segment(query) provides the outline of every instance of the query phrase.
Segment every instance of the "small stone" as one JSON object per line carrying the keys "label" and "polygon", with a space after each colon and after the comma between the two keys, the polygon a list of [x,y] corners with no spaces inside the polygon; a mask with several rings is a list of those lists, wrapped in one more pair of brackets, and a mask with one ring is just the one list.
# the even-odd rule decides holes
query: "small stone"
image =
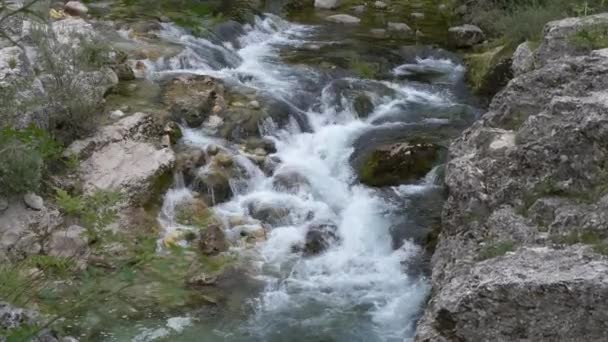
{"label": "small stone", "polygon": [[374,37],[379,38],[386,38],[387,34],[386,30],[384,29],[371,29],[370,32]]}
{"label": "small stone", "polygon": [[414,12],[410,14],[410,17],[415,20],[421,20],[425,18],[425,17],[424,13],[418,12]]}
{"label": "small stone", "polygon": [[43,209],[44,209],[44,203],[43,199],[39,196],[33,193],[27,193],[23,198],[25,204],[31,209],[39,211]]}
{"label": "small stone", "polygon": [[257,110],[261,108],[260,103],[258,101],[254,100],[249,103],[250,108]]}
{"label": "small stone", "polygon": [[119,119],[125,116],[125,113],[123,111],[119,110],[115,110],[110,113],[110,117],[113,119]]}
{"label": "small stone", "polygon": [[165,148],[167,148],[171,146],[171,139],[170,135],[166,134],[162,136],[161,141],[161,146]]}
{"label": "small stone", "polygon": [[391,36],[398,38],[406,38],[411,37],[413,31],[408,25],[404,23],[394,22],[389,22],[387,25],[388,31]]}
{"label": "small stone", "polygon": [[313,5],[317,8],[326,9],[334,9],[338,8],[341,4],[341,0],[315,0]]}
{"label": "small stone", "polygon": [[483,31],[478,27],[474,25],[466,24],[465,25],[452,27],[448,29],[448,40],[449,44],[453,47],[462,48],[469,48],[484,41],[485,39],[485,35]]}
{"label": "small stone", "polygon": [[266,156],[267,154],[266,150],[260,147],[254,150],[254,154],[258,156]]}
{"label": "small stone", "polygon": [[377,9],[386,9],[388,6],[385,2],[381,1],[377,1],[374,3],[374,7]]}
{"label": "small stone", "polygon": [[365,12],[366,8],[366,6],[364,5],[360,5],[352,7],[353,12],[358,13],[356,14],[361,14]]}
{"label": "small stone", "polygon": [[84,4],[78,1],[69,1],[69,2],[65,4],[64,9],[68,14],[75,16],[86,16],[89,10]]}
{"label": "small stone", "polygon": [[358,24],[362,21],[358,18],[350,15],[344,14],[335,14],[337,15],[333,15],[326,17],[326,20],[332,22],[342,24]]}
{"label": "small stone", "polygon": [[0,212],[5,211],[9,206],[8,200],[6,198],[2,197],[0,197]]}
{"label": "small stone", "polygon": [[216,145],[209,145],[206,150],[208,155],[213,156],[217,155],[218,154],[220,150],[218,146]]}

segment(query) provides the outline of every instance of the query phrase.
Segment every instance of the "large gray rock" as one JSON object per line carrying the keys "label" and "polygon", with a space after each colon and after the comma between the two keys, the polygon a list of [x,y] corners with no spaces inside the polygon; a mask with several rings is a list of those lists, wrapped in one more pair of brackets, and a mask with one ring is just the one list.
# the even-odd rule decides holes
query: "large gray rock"
{"label": "large gray rock", "polygon": [[547,341],[599,341],[608,339],[608,260],[595,257],[592,253],[587,253],[583,247],[573,247],[563,250],[541,248],[523,248],[507,255],[476,264],[469,272],[453,278],[431,302],[432,308],[423,319],[435,322],[432,328],[423,325],[418,329],[417,341],[509,341],[516,340]]}
{"label": "large gray rock", "polygon": [[169,148],[158,148],[164,126],[151,115],[142,113],[137,113],[119,121],[112,125],[101,128],[93,137],[83,140],[76,141],[67,148],[65,154],[78,156],[84,160],[79,167],[79,174],[83,181],[85,190],[91,192],[99,189],[104,190],[120,191],[133,203],[145,201],[154,189],[159,178],[172,170],[175,160],[174,152]]}
{"label": "large gray rock", "polygon": [[334,9],[338,8],[341,4],[341,0],[315,0],[313,5],[317,8],[326,9]]}
{"label": "large gray rock", "polygon": [[13,46],[0,49],[0,87],[8,85],[18,80],[22,80],[31,75],[33,71],[32,71],[30,63],[26,56],[25,51],[18,47]]}
{"label": "large gray rock", "polygon": [[602,13],[600,14],[584,17],[568,18],[547,23],[544,29],[544,37],[541,44],[534,54],[534,61],[535,67],[540,67],[554,60],[569,56],[578,56],[587,54],[589,52],[585,48],[572,43],[574,36],[578,31],[591,28],[595,26],[604,26],[608,25],[608,13]]}
{"label": "large gray rock", "polygon": [[598,341],[607,339],[602,297],[607,296],[606,259],[608,216],[608,198],[606,191],[608,144],[608,54],[597,51],[586,55],[558,57],[550,55],[532,71],[524,73],[515,78],[492,100],[487,113],[450,145],[445,180],[449,193],[442,215],[442,228],[431,263],[433,295],[418,326],[417,341],[551,340],[562,341]]}
{"label": "large gray rock", "polygon": [[466,25],[451,27],[448,31],[448,42],[451,46],[459,48],[469,48],[482,42],[485,40],[485,35],[481,29],[475,25],[465,24]]}

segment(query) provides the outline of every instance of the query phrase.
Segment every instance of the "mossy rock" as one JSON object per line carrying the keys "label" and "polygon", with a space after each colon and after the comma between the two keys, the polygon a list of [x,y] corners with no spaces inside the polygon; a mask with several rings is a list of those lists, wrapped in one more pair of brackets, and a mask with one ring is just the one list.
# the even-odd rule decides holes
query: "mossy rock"
{"label": "mossy rock", "polygon": [[192,226],[204,229],[211,224],[217,223],[217,220],[213,214],[212,210],[208,208],[207,204],[202,199],[194,199],[194,200],[183,203],[177,206],[175,209],[176,214],[175,219],[177,223],[188,226]]}
{"label": "mossy rock", "polygon": [[493,96],[504,87],[513,76],[511,68],[512,62],[512,57],[516,47],[509,45],[501,45],[482,52],[469,54],[464,57],[468,67],[467,74],[467,79],[473,90],[477,94],[488,98]]}
{"label": "mossy rock", "polygon": [[372,186],[380,187],[383,186],[392,186],[416,181],[422,178],[432,170],[439,162],[445,154],[446,149],[442,146],[433,143],[423,142],[412,142],[410,143],[400,143],[382,146],[376,149],[367,156],[360,170],[360,179],[362,183]]}

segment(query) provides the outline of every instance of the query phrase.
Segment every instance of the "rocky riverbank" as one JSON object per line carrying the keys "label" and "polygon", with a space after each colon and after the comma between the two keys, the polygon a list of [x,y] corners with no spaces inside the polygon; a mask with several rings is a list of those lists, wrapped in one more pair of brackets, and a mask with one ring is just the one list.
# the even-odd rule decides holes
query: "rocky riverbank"
{"label": "rocky riverbank", "polygon": [[608,51],[591,49],[576,43],[581,31],[591,31],[608,24],[606,13],[589,17],[573,18],[547,23],[542,42],[533,52],[522,44],[513,60],[513,71],[516,76],[491,102],[487,113],[450,145],[445,179],[449,194],[442,216],[442,228],[432,260],[432,296],[418,327],[416,341],[548,340],[573,341],[598,341],[607,339],[605,302],[608,297],[607,259],[608,247],[607,188],[608,114]]}

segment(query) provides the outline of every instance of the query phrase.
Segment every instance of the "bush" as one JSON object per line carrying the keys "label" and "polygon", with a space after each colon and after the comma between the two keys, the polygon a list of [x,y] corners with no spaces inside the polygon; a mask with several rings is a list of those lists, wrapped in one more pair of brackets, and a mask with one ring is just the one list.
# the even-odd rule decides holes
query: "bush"
{"label": "bush", "polygon": [[590,51],[598,49],[602,49],[608,47],[608,25],[594,25],[589,27],[585,27],[579,30],[574,34],[570,38],[571,42],[578,48],[583,50]]}
{"label": "bush", "polygon": [[11,128],[6,128],[0,131],[0,194],[7,195],[21,194],[30,191],[34,191],[38,190],[45,168],[45,162],[56,160],[60,157],[62,149],[60,145],[50,137],[50,135],[45,131],[34,126],[24,130],[18,130]]}
{"label": "bush", "polygon": [[492,36],[499,37],[505,37],[510,43],[519,43],[525,41],[539,41],[542,37],[543,28],[547,22],[570,16],[580,16],[593,14],[608,9],[608,3],[604,0],[580,0],[574,1],[562,0],[493,0],[478,4],[472,8],[468,19],[479,26]]}

